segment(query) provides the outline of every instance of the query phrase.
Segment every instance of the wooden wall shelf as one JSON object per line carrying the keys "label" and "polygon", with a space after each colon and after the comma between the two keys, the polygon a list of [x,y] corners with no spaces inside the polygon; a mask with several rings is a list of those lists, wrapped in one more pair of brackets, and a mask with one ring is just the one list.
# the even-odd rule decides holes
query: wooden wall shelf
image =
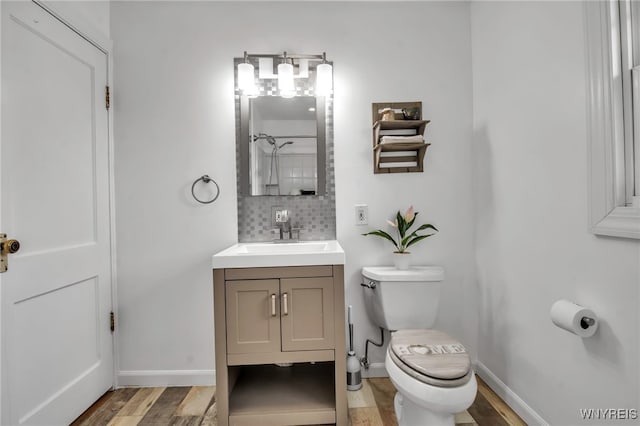
{"label": "wooden wall shelf", "polygon": [[[424,168],[424,156],[430,144],[424,141],[424,136],[420,142],[415,141],[382,143],[383,136],[397,136],[401,137],[412,136],[423,136],[430,120],[405,120],[401,111],[405,109],[417,108],[419,112],[417,116],[422,118],[422,102],[397,102],[393,103],[372,103],[373,131],[373,155],[374,173],[395,173],[422,172]],[[391,108],[395,113],[395,120],[381,120],[380,111],[385,108]]]}

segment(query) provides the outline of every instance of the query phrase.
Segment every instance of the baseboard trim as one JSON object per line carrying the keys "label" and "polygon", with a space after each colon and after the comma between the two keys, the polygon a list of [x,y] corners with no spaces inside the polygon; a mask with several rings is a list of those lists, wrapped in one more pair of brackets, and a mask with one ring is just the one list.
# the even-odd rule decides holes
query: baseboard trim
{"label": "baseboard trim", "polygon": [[476,361],[475,366],[475,370],[477,374],[501,399],[529,425],[533,425],[548,426],[549,424],[524,401],[481,362]]}
{"label": "baseboard trim", "polygon": [[126,370],[118,372],[116,387],[148,387],[181,386],[215,386],[215,370]]}
{"label": "baseboard trim", "polygon": [[363,378],[371,378],[384,377],[388,377],[388,374],[384,365],[384,363],[371,363],[368,369],[361,368],[361,374]]}

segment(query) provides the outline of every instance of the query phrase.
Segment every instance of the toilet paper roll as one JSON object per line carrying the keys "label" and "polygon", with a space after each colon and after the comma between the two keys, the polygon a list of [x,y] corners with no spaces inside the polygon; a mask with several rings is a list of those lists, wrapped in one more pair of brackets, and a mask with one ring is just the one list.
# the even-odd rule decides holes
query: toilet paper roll
{"label": "toilet paper roll", "polygon": [[590,337],[596,332],[598,325],[598,321],[597,317],[593,311],[571,302],[567,300],[559,300],[553,304],[550,312],[552,321],[555,325],[581,337]]}

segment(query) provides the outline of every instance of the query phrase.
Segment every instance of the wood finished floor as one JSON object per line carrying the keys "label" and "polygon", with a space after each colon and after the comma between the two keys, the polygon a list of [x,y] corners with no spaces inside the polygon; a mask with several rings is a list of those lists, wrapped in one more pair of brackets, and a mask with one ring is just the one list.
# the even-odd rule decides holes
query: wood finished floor
{"label": "wood finished floor", "polygon": [[[126,388],[108,392],[77,419],[70,426],[93,426],[97,425],[120,426],[148,425],[205,426],[217,426],[216,418],[215,387],[161,387],[159,388]],[[393,398],[396,391],[389,379],[385,378],[363,379],[363,388],[356,392],[348,392],[349,417],[352,426],[397,426],[393,405]],[[482,380],[478,378],[478,393],[473,404],[467,411],[456,416],[456,425],[501,426],[527,426]]]}

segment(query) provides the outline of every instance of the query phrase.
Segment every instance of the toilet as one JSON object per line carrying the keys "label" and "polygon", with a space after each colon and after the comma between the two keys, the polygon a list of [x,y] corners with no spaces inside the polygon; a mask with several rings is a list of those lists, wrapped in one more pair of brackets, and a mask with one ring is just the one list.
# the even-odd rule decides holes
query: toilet
{"label": "toilet", "polygon": [[391,267],[364,267],[362,271],[364,299],[368,315],[375,324],[392,332],[385,359],[385,366],[390,379],[397,389],[394,404],[399,426],[446,426],[455,424],[455,414],[466,410],[474,401],[477,390],[477,384],[468,353],[464,346],[454,338],[441,331],[430,329],[435,322],[444,272],[443,268],[435,266],[424,266],[401,270]]}

